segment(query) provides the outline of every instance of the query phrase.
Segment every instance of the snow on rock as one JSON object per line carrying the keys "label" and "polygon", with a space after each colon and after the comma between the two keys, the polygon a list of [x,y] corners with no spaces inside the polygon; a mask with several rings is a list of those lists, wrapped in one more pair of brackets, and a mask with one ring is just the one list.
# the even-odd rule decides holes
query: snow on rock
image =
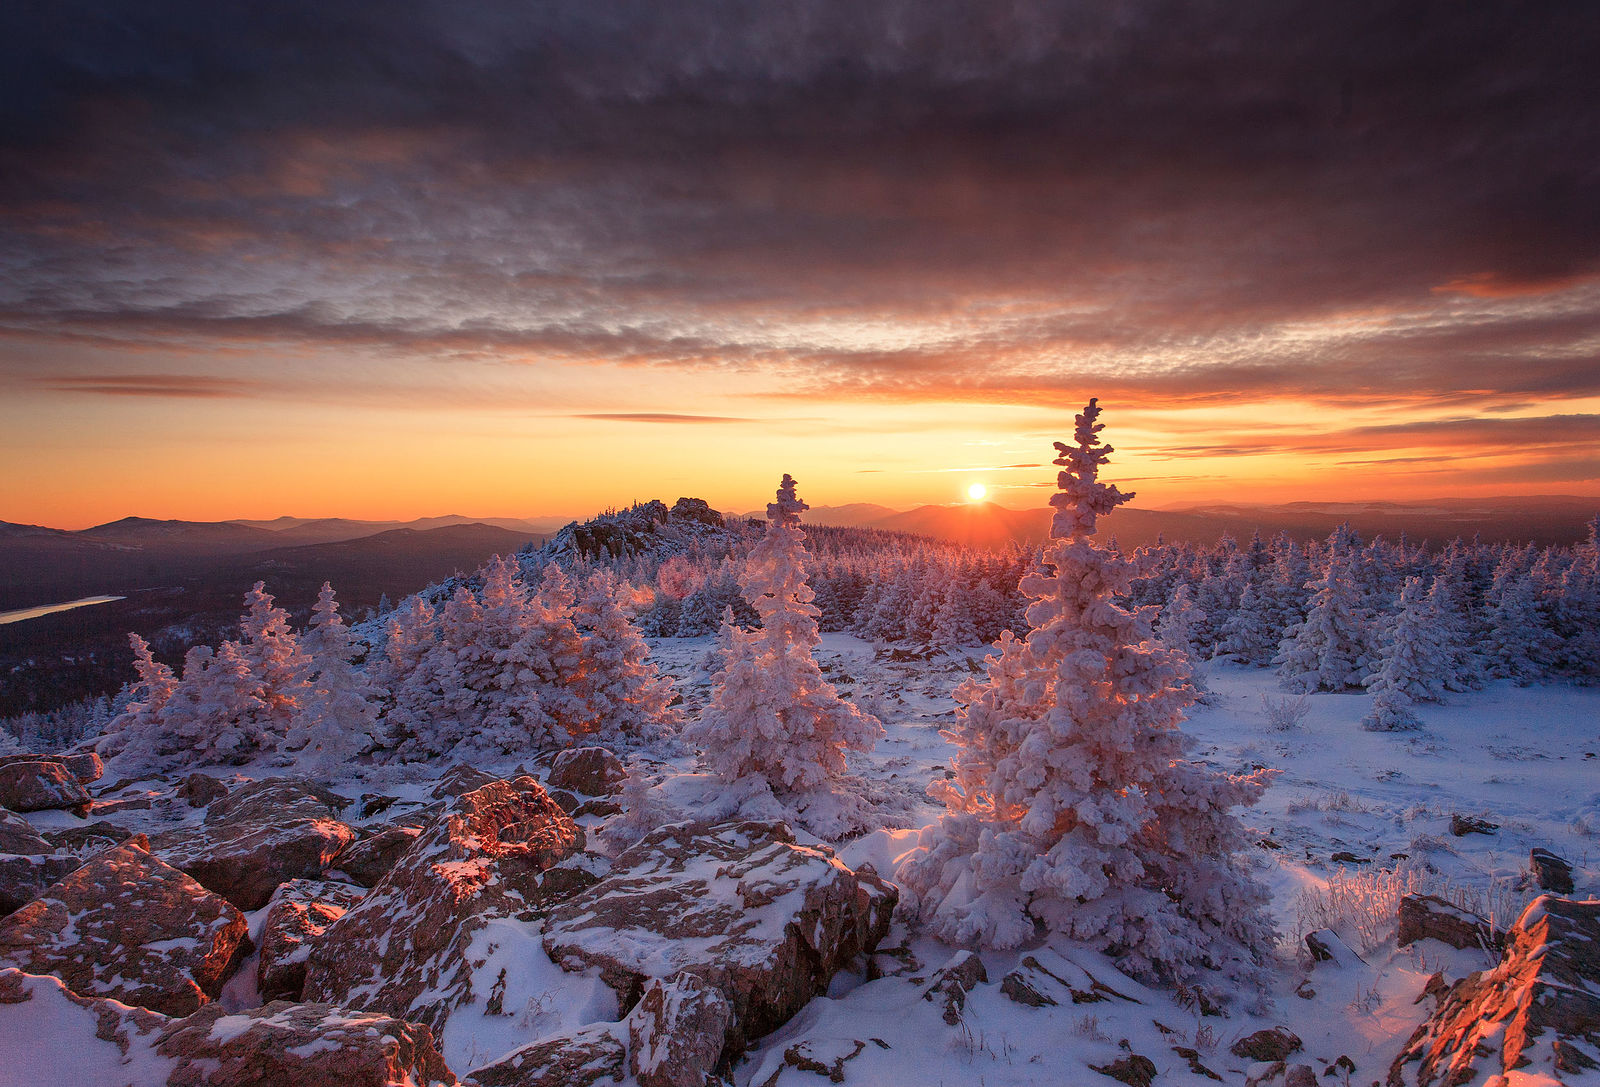
{"label": "snow on rock", "polygon": [[1397,946],[1404,947],[1420,939],[1431,938],[1457,948],[1498,947],[1503,939],[1485,919],[1433,895],[1414,893],[1403,896],[1399,902]]}
{"label": "snow on rock", "polygon": [[312,952],[304,991],[306,998],[381,1010],[441,1029],[453,1008],[471,996],[471,969],[464,953],[473,933],[493,919],[514,916],[542,898],[566,888],[570,879],[586,884],[593,878],[564,870],[561,876],[547,871],[583,848],[584,832],[559,809],[536,780],[524,776],[513,781],[496,781],[455,798],[364,900],[333,924]]}
{"label": "snow on rock", "polygon": [[1510,930],[1506,952],[1498,966],[1463,977],[1446,992],[1433,1015],[1417,1029],[1389,1070],[1388,1087],[1424,1087],[1463,1084],[1484,1073],[1497,1083],[1501,1075],[1523,1084],[1571,1082],[1580,1077],[1591,1083],[1600,1064],[1600,900],[1577,901],[1542,895],[1531,903]]}
{"label": "snow on rock", "polygon": [[554,758],[547,781],[549,788],[568,790],[590,796],[610,795],[619,791],[621,782],[627,777],[627,770],[621,759],[608,749],[599,747],[581,747],[561,751]]}
{"label": "snow on rock", "polygon": [[9,969],[0,969],[0,1075],[9,1083],[40,1087],[149,1087],[165,1083],[172,1064],[156,1055],[153,1047],[160,1031],[170,1023],[166,1016],[108,999],[82,997],[70,991],[58,978]]}
{"label": "snow on rock", "polygon": [[20,855],[0,853],[0,918],[9,915],[41,894],[44,890],[76,869],[81,863],[76,857],[29,854]]}
{"label": "snow on rock", "polygon": [[11,966],[33,973],[53,973],[80,995],[108,997],[169,1014],[188,1014],[217,996],[229,964],[246,933],[246,920],[236,909],[183,873],[150,856],[139,836],[94,858],[9,917],[0,920],[0,967]]}
{"label": "snow on rock", "polygon": [[80,784],[87,785],[99,780],[104,774],[103,762],[97,754],[91,751],[85,752],[49,755],[45,754],[20,754],[0,756],[0,767],[16,763],[39,761],[48,761],[60,763]]}
{"label": "snow on rock", "polygon": [[591,1026],[575,1032],[543,1040],[519,1049],[472,1072],[471,1082],[481,1087],[590,1087],[622,1081],[627,1070],[627,1046],[619,1033],[620,1023]]}
{"label": "snow on rock", "polygon": [[260,994],[267,1000],[278,998],[298,999],[304,986],[306,967],[312,948],[330,926],[361,900],[363,893],[360,888],[336,882],[294,879],[280,887],[267,909],[259,941],[258,986]]}
{"label": "snow on rock", "polygon": [[718,1062],[733,1012],[723,994],[693,974],[683,973],[666,982],[653,978],[626,1021],[629,1034],[629,1069],[642,1087],[704,1087]]}
{"label": "snow on rock", "polygon": [[30,812],[52,810],[76,810],[86,812],[91,802],[90,795],[74,774],[59,760],[40,758],[0,763],[0,806],[15,812]]}
{"label": "snow on rock", "polygon": [[243,910],[252,911],[263,907],[280,885],[292,879],[318,879],[326,872],[336,856],[356,839],[356,831],[333,817],[335,802],[348,803],[304,779],[285,778],[249,784],[212,803],[203,825],[160,834],[152,840],[152,851]]}
{"label": "snow on rock", "polygon": [[166,1030],[157,1046],[157,1052],[174,1063],[166,1083],[171,1087],[388,1087],[452,1087],[458,1082],[444,1062],[427,1027],[371,1012],[345,1010],[326,1004],[294,1004],[277,1000],[264,1007],[230,1015],[213,1003]]}
{"label": "snow on rock", "polygon": [[649,980],[690,972],[721,991],[734,1012],[726,1034],[727,1056],[738,1056],[747,1042],[783,1024],[814,996],[857,954],[870,953],[887,931],[898,893],[868,868],[853,872],[824,847],[801,846],[783,823],[740,822],[715,825],[692,822],[660,827],[620,854],[609,877],[550,911],[543,942],[552,959],[567,969],[597,968],[627,1006],[636,1002]]}
{"label": "snow on rock", "polygon": [[4,810],[0,810],[0,853],[20,855],[39,855],[54,852],[54,847],[29,822],[20,816]]}

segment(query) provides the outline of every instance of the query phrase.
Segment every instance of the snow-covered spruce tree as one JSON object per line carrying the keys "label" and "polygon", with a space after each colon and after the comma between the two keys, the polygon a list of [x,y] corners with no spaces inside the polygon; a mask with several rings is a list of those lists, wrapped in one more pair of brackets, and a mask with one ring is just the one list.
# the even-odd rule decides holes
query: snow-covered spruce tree
{"label": "snow-covered spruce tree", "polygon": [[1402,590],[1399,603],[1400,610],[1388,633],[1381,667],[1366,680],[1367,689],[1374,695],[1373,709],[1361,722],[1364,728],[1373,731],[1398,731],[1422,727],[1411,707],[1418,702],[1437,702],[1442,701],[1453,662],[1453,654],[1432,608],[1432,596],[1423,594],[1421,577],[1408,578]]}
{"label": "snow-covered spruce tree", "polygon": [[240,643],[226,640],[213,650],[205,646],[192,647],[186,655],[181,679],[163,710],[164,736],[154,755],[171,757],[183,765],[244,764],[259,755],[275,752],[280,735],[274,728],[281,721],[282,707],[271,704],[261,680],[252,673],[248,654]]}
{"label": "snow-covered spruce tree", "polygon": [[1022,578],[1030,630],[1024,640],[1004,633],[984,679],[970,681],[957,691],[959,722],[946,736],[957,746],[954,780],[929,789],[949,810],[897,870],[912,909],[937,935],[954,942],[1011,947],[1033,938],[1039,928],[1104,949],[1129,971],[1152,980],[1225,991],[1262,980],[1262,958],[1275,939],[1265,891],[1234,859],[1247,844],[1244,827],[1230,809],[1257,801],[1271,772],[1229,777],[1184,759],[1187,741],[1179,726],[1191,699],[1177,654],[1151,638],[1151,609],[1125,610],[1113,599],[1128,588],[1131,561],[1110,555],[1091,541],[1097,518],[1131,498],[1097,478],[1112,449],[1100,443],[1095,399],[1076,418],[1076,445],[1057,444],[1060,491],[1050,500],[1056,511],[1042,569]]}
{"label": "snow-covered spruce tree", "polygon": [[97,753],[106,758],[113,758],[127,752],[131,763],[155,752],[160,744],[164,725],[164,710],[178,684],[178,680],[172,669],[155,659],[148,643],[136,633],[129,633],[129,641],[134,653],[134,666],[138,679],[132,686],[129,699],[122,712],[111,719],[96,746]]}
{"label": "snow-covered spruce tree", "polygon": [[1351,545],[1339,531],[1330,538],[1329,554],[1321,577],[1307,584],[1313,595],[1310,609],[1304,621],[1288,629],[1275,662],[1285,685],[1295,691],[1342,691],[1359,686],[1368,672],[1368,618],[1362,606],[1361,592],[1352,574],[1355,558]]}
{"label": "snow-covered spruce tree", "polygon": [[286,748],[294,753],[297,763],[315,772],[331,774],[371,744],[377,723],[377,699],[385,693],[352,664],[356,651],[349,630],[339,613],[339,607],[330,583],[324,582],[300,643],[310,661],[310,693],[301,712],[292,725]]}
{"label": "snow-covered spruce tree", "polygon": [[812,653],[819,640],[816,609],[806,577],[805,542],[799,514],[809,507],[796,496],[796,481],[785,473],[774,502],[768,505],[768,531],[749,553],[740,584],[763,625],[751,633],[732,631],[724,621],[724,668],[714,678],[713,699],[698,721],[685,728],[684,739],[702,749],[708,769],[727,783],[748,785],[761,781],[815,833],[833,838],[856,828],[847,798],[836,796],[833,787],[845,772],[845,750],[868,751],[883,734],[881,722],[840,698],[823,677]]}
{"label": "snow-covered spruce tree", "polygon": [[649,657],[649,649],[619,600],[625,589],[608,570],[591,572],[575,602],[573,616],[581,638],[575,694],[583,703],[581,722],[577,726],[586,742],[604,741],[612,744],[658,737],[675,728],[680,716],[670,705],[675,695],[671,680],[662,676]]}
{"label": "snow-covered spruce tree", "polygon": [[1172,598],[1161,611],[1156,626],[1157,637],[1165,645],[1181,654],[1186,680],[1198,701],[1203,701],[1208,694],[1197,633],[1206,622],[1207,616],[1203,608],[1196,602],[1190,585],[1182,582],[1175,591]]}
{"label": "snow-covered spruce tree", "polygon": [[281,739],[287,734],[310,694],[311,661],[290,625],[288,613],[275,605],[273,596],[265,592],[264,582],[257,581],[245,597],[245,612],[241,617],[239,650],[247,671],[261,684],[260,696],[268,706],[262,725]]}

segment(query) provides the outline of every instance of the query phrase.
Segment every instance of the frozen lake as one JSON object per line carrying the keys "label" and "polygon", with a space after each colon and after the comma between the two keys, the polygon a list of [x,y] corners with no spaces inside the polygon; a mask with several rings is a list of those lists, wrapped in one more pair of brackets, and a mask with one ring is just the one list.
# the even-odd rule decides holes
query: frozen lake
{"label": "frozen lake", "polygon": [[9,624],[81,607],[124,599],[126,597],[111,595],[102,595],[82,598],[66,602],[10,611],[0,612],[0,625]]}

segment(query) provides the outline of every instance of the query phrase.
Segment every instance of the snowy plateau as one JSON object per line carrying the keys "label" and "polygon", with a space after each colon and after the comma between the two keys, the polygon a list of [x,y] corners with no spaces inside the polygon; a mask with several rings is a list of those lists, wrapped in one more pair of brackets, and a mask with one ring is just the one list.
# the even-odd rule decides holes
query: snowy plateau
{"label": "snowy plateau", "polygon": [[[299,639],[260,589],[247,604],[241,639],[195,655],[179,675],[145,655],[113,721],[57,756],[0,750],[0,980],[0,1084],[71,1087],[219,1084],[738,1085],[1347,1085],[1600,1083],[1600,687],[1573,672],[1573,635],[1497,649],[1493,615],[1540,615],[1537,592],[1596,559],[1589,551],[1383,550],[1337,534],[1326,544],[1119,555],[1086,539],[1122,497],[1094,480],[1099,455],[1082,422],[1047,573],[1034,554],[973,555],[902,536],[802,533],[793,482],[786,477],[765,529],[682,501],[569,527],[543,548],[429,589],[373,623],[345,628],[329,591]],[[986,644],[993,626],[1059,632],[1061,669],[1094,667],[1088,637],[1135,638],[1131,661],[1160,677],[1180,725],[1144,724],[1190,775],[1110,790],[1012,833],[1062,841],[1170,789],[1161,846],[1133,871],[1105,861],[1106,887],[1030,866],[1020,881],[995,843],[1005,802],[974,804],[980,769],[1053,789],[1029,740],[978,768],[979,726],[1027,704],[1044,639]],[[1304,637],[1252,634],[1244,596],[1270,596],[1271,568],[1287,572]],[[910,569],[943,571],[966,587],[941,601],[894,600],[875,547]],[[782,759],[761,695],[777,687],[806,712],[809,752],[798,768]],[[1114,902],[1151,902],[1194,930],[1149,931],[1107,907],[1121,938],[1085,936],[1084,910]],[[1442,647],[1405,627],[1442,630],[1454,575],[1477,585],[1478,633]],[[1228,845],[1205,879],[1182,873],[1184,837]],[[1340,586],[1374,631],[1340,658]],[[933,876],[925,858],[981,824],[984,844]],[[1226,575],[1238,557],[1227,625],[1196,606]],[[1078,732],[1120,721],[1058,693]],[[1020,888],[993,917],[978,906],[1009,878]],[[1450,674],[1419,678],[1406,653]]]}

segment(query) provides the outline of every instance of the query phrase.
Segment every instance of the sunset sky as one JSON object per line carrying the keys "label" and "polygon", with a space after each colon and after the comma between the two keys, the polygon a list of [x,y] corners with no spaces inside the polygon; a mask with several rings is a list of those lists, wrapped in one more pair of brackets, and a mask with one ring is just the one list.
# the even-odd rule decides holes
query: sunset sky
{"label": "sunset sky", "polygon": [[635,499],[697,495],[726,510],[759,509],[787,470],[812,504],[958,502],[975,481],[1008,506],[1037,505],[1052,449],[1088,395],[1100,396],[1117,478],[1146,505],[1600,491],[1600,7],[1584,3],[1126,2],[437,3],[336,0],[61,2],[0,7],[0,521],[79,527],[120,517],[582,515]]}

